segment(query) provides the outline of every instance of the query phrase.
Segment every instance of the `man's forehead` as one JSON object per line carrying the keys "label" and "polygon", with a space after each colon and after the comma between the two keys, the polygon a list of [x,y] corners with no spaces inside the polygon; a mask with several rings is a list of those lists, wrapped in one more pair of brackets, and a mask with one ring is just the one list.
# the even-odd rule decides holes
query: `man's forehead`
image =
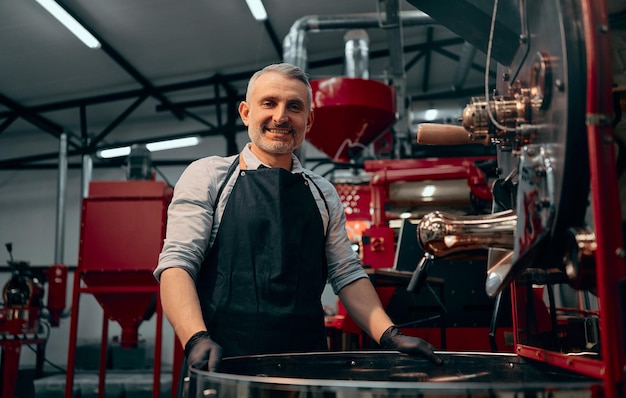
{"label": "man's forehead", "polygon": [[298,91],[302,91],[306,93],[307,89],[306,85],[301,81],[297,79],[284,76],[276,72],[268,72],[258,77],[255,86],[262,84],[265,88],[267,86],[274,87],[282,89],[290,89]]}
{"label": "man's forehead", "polygon": [[261,79],[267,75],[262,75],[253,86],[251,91],[254,96],[264,99],[285,100],[291,101],[306,102],[308,97],[307,87],[300,80],[293,78],[286,78],[275,73],[274,72],[275,78]]}

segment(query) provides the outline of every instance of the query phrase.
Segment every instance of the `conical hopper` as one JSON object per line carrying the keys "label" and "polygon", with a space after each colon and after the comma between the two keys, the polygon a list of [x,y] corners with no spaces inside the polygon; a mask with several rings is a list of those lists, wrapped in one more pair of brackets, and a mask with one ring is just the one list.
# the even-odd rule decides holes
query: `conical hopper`
{"label": "conical hopper", "polygon": [[[119,273],[105,272],[91,273],[83,275],[83,280],[86,285],[96,290],[100,287],[106,287],[110,292],[94,292],[93,296],[105,312],[108,318],[119,323],[121,329],[120,346],[126,348],[136,347],[139,341],[138,329],[142,322],[150,319],[155,312],[156,307],[156,293],[141,291],[152,286],[156,287],[156,282],[150,272],[129,272],[125,271]],[[122,278],[125,284],[133,288],[128,289],[119,283]]]}
{"label": "conical hopper", "polygon": [[314,122],[307,136],[308,141],[335,161],[342,162],[348,162],[352,156],[359,153],[383,134],[395,122],[396,106],[395,91],[392,87],[378,81],[358,78],[333,77],[311,81],[313,96]]}

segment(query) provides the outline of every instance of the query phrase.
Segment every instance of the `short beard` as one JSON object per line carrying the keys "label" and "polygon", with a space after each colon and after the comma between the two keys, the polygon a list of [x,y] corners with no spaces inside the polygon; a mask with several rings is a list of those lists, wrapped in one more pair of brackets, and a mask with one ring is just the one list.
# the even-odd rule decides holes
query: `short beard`
{"label": "short beard", "polygon": [[258,142],[253,141],[257,147],[266,152],[276,154],[287,154],[293,152],[294,148],[292,144],[281,142],[274,141],[270,142],[264,141],[256,141]]}
{"label": "short beard", "polygon": [[[262,150],[269,153],[278,154],[285,154],[292,153],[296,148],[294,144],[280,141],[272,141],[263,139],[264,129],[262,128],[250,128],[249,135],[253,143]],[[298,133],[293,133],[295,134],[291,134],[292,138],[296,138]]]}

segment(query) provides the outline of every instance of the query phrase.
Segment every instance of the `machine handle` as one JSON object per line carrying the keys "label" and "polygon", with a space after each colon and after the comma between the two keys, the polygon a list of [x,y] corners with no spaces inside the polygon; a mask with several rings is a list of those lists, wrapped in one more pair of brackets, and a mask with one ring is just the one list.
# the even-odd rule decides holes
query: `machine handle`
{"label": "machine handle", "polygon": [[407,291],[413,293],[418,294],[426,282],[428,274],[428,270],[430,266],[434,259],[434,256],[426,252],[418,264],[407,287]]}
{"label": "machine handle", "polygon": [[417,143],[425,145],[458,145],[467,144],[472,142],[470,133],[461,126],[454,125],[427,123],[423,123],[418,126],[417,135]]}

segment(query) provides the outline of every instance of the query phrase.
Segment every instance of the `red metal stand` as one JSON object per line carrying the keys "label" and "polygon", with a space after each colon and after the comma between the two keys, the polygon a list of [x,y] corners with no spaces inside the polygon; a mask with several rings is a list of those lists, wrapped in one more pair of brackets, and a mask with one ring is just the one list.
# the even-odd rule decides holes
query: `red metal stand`
{"label": "red metal stand", "polygon": [[[139,287],[137,286],[123,286],[117,285],[92,287],[82,286],[79,276],[75,276],[73,290],[68,357],[68,363],[66,377],[66,383],[65,398],[71,398],[73,393],[73,388],[75,369],[77,335],[78,331],[78,315],[79,311],[80,295],[86,293],[90,294],[105,293],[120,293],[124,294],[135,293],[153,293],[157,296],[155,347],[153,366],[153,389],[152,398],[158,398],[160,394],[160,384],[162,349],[162,336],[163,314],[158,292],[159,292],[158,285],[155,280],[154,286]],[[108,329],[109,321],[113,319],[107,310],[103,308],[103,317],[101,338],[98,387],[98,398],[104,397],[105,388],[108,336]]]}
{"label": "red metal stand", "polygon": [[[36,344],[38,347],[45,343],[45,339],[37,337],[38,336],[30,337],[10,336],[9,338],[0,340],[0,346],[2,349],[2,353],[0,363],[2,378],[2,393],[1,398],[12,398],[15,396],[15,392],[18,376],[19,362],[22,345]],[[37,373],[41,374],[42,370],[38,365]]]}

